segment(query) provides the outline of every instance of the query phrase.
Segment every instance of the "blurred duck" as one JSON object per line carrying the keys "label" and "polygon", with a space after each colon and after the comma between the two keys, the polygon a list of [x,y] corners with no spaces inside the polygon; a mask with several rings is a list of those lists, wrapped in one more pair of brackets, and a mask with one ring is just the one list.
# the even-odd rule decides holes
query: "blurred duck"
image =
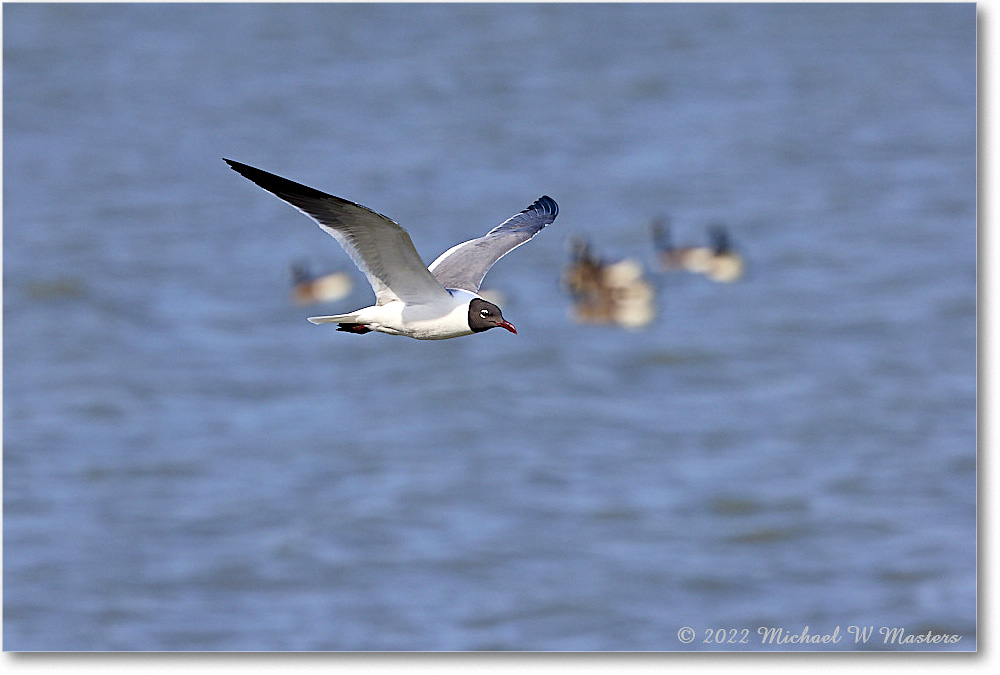
{"label": "blurred duck", "polygon": [[642,266],[635,260],[627,259],[613,263],[605,263],[592,254],[589,244],[581,239],[575,238],[570,241],[572,260],[563,273],[563,284],[573,297],[573,316],[578,322],[596,324],[615,324],[634,329],[648,325],[655,318],[654,295],[652,286],[644,279]]}
{"label": "blurred duck", "polygon": [[709,228],[709,235],[712,245],[712,253],[707,270],[703,272],[710,280],[722,283],[730,283],[738,280],[744,275],[744,262],[740,255],[731,248],[728,234],[722,226],[716,225]]}
{"label": "blurred duck", "polygon": [[712,256],[712,250],[708,247],[676,247],[673,242],[671,229],[669,223],[665,217],[659,217],[651,224],[651,228],[655,247],[662,267],[668,270],[680,269],[700,273],[707,268],[708,262]]}
{"label": "blurred duck", "polygon": [[562,279],[563,285],[575,298],[597,293],[603,289],[602,276],[602,263],[592,255],[588,242],[581,238],[572,237],[568,241],[572,259],[570,263],[564,270]]}
{"label": "blurred duck", "polygon": [[651,226],[655,246],[662,268],[669,270],[684,270],[705,276],[711,280],[722,283],[730,283],[742,278],[744,271],[744,264],[740,256],[732,250],[727,232],[722,226],[714,225],[708,229],[711,246],[689,247],[677,247],[673,245],[670,227],[665,218],[661,217],[654,221]]}
{"label": "blurred duck", "polygon": [[337,272],[320,276],[313,276],[303,263],[296,263],[291,266],[293,284],[292,297],[295,304],[301,306],[338,300],[348,295],[352,289],[353,283],[351,278],[347,273]]}

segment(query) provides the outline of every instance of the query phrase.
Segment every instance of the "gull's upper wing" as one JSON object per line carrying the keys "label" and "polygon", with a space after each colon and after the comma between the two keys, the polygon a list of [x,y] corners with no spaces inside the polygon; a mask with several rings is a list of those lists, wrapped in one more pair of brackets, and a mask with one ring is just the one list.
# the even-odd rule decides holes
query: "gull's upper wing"
{"label": "gull's upper wing", "polygon": [[460,289],[478,293],[482,281],[489,269],[502,257],[515,248],[527,242],[547,225],[553,222],[559,211],[555,201],[547,196],[543,196],[530,206],[491,230],[484,236],[458,244],[440,255],[428,268],[443,287]]}
{"label": "gull's upper wing", "polygon": [[344,248],[359,269],[365,274],[375,293],[377,304],[381,305],[395,299],[414,304],[423,304],[450,297],[447,291],[428,270],[417,252],[407,232],[394,221],[363,206],[328,194],[247,165],[226,159],[230,167],[254,183],[292,205],[313,219]]}

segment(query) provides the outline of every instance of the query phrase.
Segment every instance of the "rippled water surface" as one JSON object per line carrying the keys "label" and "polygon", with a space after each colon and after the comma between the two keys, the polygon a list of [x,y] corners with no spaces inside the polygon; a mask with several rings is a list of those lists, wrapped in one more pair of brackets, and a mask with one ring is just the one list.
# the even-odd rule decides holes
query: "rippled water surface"
{"label": "rippled water surface", "polygon": [[[857,624],[960,637],[931,649],[976,648],[976,102],[975,5],[14,5],[3,7],[4,648],[8,650],[468,650],[631,650],[760,649],[758,626],[825,633]],[[288,265],[295,260],[355,272],[346,255],[307,219],[226,168],[222,156],[244,161],[370,206],[406,225],[425,259],[496,224],[546,193],[561,204],[557,222],[493,269],[486,285],[505,294],[504,313],[519,328],[441,342],[342,334],[304,319],[368,305],[371,294],[359,273],[352,296],[322,308],[295,308],[288,298]],[[575,324],[559,280],[569,234],[586,236],[602,256],[643,261],[657,289],[657,321],[642,331]],[[667,213],[681,243],[701,243],[713,221],[726,225],[750,272],[736,285],[656,271],[646,224]],[[751,644],[705,644],[706,630],[751,630]],[[823,649],[924,648],[848,638]],[[683,626],[697,630],[694,644],[677,640]]]}

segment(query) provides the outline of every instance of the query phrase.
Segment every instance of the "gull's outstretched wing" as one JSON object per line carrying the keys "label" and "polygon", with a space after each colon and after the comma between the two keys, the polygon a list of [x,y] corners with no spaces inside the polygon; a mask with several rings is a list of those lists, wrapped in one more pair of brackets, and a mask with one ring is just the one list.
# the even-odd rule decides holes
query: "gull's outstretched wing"
{"label": "gull's outstretched wing", "polygon": [[484,236],[461,243],[444,252],[429,266],[429,270],[443,287],[460,289],[477,293],[488,270],[502,257],[515,248],[527,242],[547,225],[553,222],[559,211],[555,201],[547,196],[543,196],[530,206],[491,230]]}
{"label": "gull's outstretched wing", "polygon": [[292,205],[316,221],[322,229],[335,238],[367,278],[375,293],[377,304],[381,305],[398,298],[409,304],[423,304],[450,297],[447,291],[428,270],[417,252],[407,232],[394,221],[363,206],[238,162],[226,159],[230,167],[254,183]]}

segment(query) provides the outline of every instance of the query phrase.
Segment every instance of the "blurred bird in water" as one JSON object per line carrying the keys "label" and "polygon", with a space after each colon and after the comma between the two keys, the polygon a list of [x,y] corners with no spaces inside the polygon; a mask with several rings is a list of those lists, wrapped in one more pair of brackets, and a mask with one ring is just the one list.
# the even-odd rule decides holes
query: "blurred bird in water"
{"label": "blurred bird in water", "polygon": [[352,289],[353,283],[350,276],[342,271],[319,276],[313,276],[303,262],[292,263],[291,270],[293,284],[292,297],[295,304],[301,306],[319,303],[336,301],[347,296]]}
{"label": "blurred bird in water", "polygon": [[654,295],[653,287],[644,278],[642,266],[634,260],[627,259],[612,263],[605,263],[592,254],[589,244],[584,239],[574,238],[569,241],[572,259],[564,270],[562,282],[573,298],[573,317],[581,323],[604,324],[615,323],[627,328],[640,328],[649,324],[655,317]]}
{"label": "blurred bird in water", "polygon": [[666,217],[660,216],[654,220],[650,226],[655,246],[661,266],[665,269],[670,270],[678,269],[699,272],[705,268],[712,253],[710,247],[678,247],[674,245],[670,225]]}
{"label": "blurred bird in water", "polygon": [[726,229],[719,225],[714,225],[708,229],[711,246],[687,247],[676,247],[673,243],[669,224],[664,217],[658,217],[651,225],[651,230],[661,267],[667,270],[684,270],[705,276],[711,280],[722,283],[734,282],[741,278],[744,272],[744,264],[742,258],[732,249]]}
{"label": "blurred bird in water", "polygon": [[734,251],[731,247],[727,231],[721,225],[714,225],[708,229],[712,245],[712,253],[707,270],[703,272],[710,280],[722,283],[730,283],[739,280],[744,274],[744,262],[740,255]]}

